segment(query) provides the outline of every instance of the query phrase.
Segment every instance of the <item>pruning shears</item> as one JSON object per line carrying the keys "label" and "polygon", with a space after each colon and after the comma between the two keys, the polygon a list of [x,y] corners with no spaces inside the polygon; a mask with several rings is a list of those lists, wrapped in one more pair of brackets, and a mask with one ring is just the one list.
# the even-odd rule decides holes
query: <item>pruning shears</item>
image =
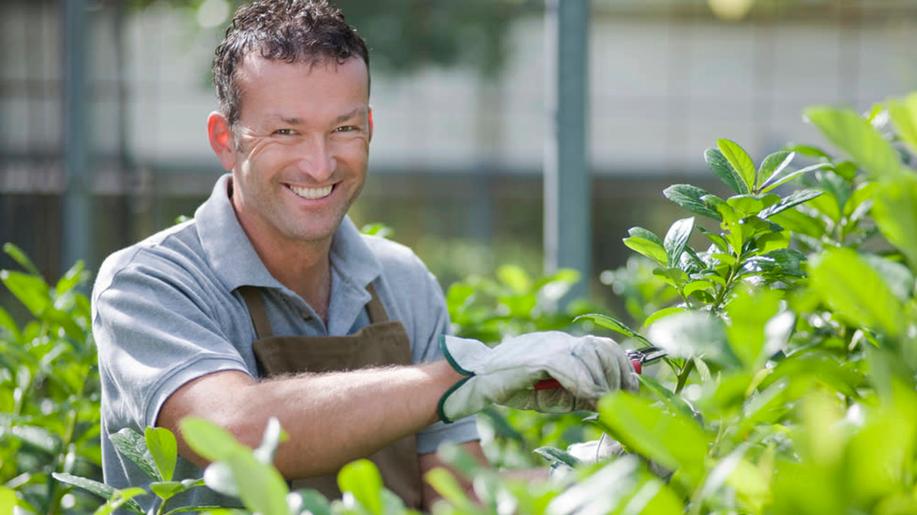
{"label": "pruning shears", "polygon": [[[667,354],[665,350],[655,346],[650,346],[639,349],[635,349],[627,351],[627,356],[630,360],[636,374],[642,374],[643,365],[653,363],[667,356]],[[557,380],[552,378],[541,380],[534,384],[534,390],[546,390],[563,388]]]}

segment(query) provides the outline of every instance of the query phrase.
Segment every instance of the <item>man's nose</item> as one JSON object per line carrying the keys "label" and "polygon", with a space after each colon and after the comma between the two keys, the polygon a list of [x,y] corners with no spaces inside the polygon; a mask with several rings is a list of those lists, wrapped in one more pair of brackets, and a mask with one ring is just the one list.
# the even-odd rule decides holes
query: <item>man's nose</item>
{"label": "man's nose", "polygon": [[336,165],[336,161],[326,138],[315,136],[305,140],[297,150],[299,154],[298,159],[298,166],[300,170],[308,175],[316,182],[320,183],[325,181],[333,175]]}

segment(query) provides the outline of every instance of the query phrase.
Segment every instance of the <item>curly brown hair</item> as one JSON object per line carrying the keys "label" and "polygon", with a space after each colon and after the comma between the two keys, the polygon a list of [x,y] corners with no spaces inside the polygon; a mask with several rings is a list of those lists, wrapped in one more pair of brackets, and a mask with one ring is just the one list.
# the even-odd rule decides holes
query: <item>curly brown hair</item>
{"label": "curly brown hair", "polygon": [[341,10],[324,0],[256,0],[237,9],[223,40],[216,49],[212,67],[213,81],[222,112],[232,126],[239,119],[241,95],[236,83],[235,72],[245,56],[252,52],[259,51],[261,57],[270,60],[282,60],[290,63],[303,62],[313,64],[329,60],[339,63],[353,57],[361,58],[369,70],[369,54],[366,44],[354,28],[347,24]]}

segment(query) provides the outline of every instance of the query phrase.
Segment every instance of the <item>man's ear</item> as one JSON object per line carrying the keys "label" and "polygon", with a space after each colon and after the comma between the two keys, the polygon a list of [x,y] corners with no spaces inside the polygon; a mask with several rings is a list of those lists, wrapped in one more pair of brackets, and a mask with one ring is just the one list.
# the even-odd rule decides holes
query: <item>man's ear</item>
{"label": "man's ear", "polygon": [[371,107],[369,107],[368,110],[368,117],[369,141],[373,140],[372,139],[374,129],[373,112]]}
{"label": "man's ear", "polygon": [[225,170],[230,171],[234,168],[236,159],[234,137],[229,123],[225,116],[220,112],[214,111],[208,116],[207,123],[207,131],[210,144],[213,151]]}

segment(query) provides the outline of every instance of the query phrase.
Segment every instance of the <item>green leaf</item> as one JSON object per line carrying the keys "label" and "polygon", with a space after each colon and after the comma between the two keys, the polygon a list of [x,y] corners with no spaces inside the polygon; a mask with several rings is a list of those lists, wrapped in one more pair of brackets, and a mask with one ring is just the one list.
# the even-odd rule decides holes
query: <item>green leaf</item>
{"label": "green leaf", "polygon": [[693,293],[700,291],[705,291],[713,289],[713,285],[710,281],[702,280],[696,280],[686,284],[682,292],[682,294],[686,297],[690,296]]}
{"label": "green leaf", "polygon": [[697,227],[698,231],[711,241],[720,251],[725,252],[729,252],[729,246],[725,239],[718,233],[714,233],[706,229],[702,226],[698,225]]}
{"label": "green leaf", "polygon": [[374,515],[383,515],[383,503],[382,494],[383,482],[378,469],[374,463],[366,459],[360,459],[345,465],[338,474],[338,484],[341,492],[352,494],[356,501],[370,513]]}
{"label": "green leaf", "polygon": [[705,195],[701,200],[705,202],[710,207],[716,211],[724,224],[728,224],[738,222],[740,216],[728,203],[728,202],[714,195]]}
{"label": "green leaf", "polygon": [[870,205],[880,184],[873,182],[866,182],[856,186],[847,203],[844,209],[844,215],[850,217],[851,221],[855,221],[866,214],[864,203],[870,201]]}
{"label": "green leaf", "polygon": [[806,256],[795,249],[778,249],[759,256],[755,256],[746,260],[743,270],[752,273],[759,274],[767,278],[784,280],[791,277],[798,278],[804,277],[803,265],[806,260]]}
{"label": "green leaf", "polygon": [[225,461],[229,466],[238,489],[240,498],[249,510],[265,515],[288,515],[289,511],[287,503],[288,488],[285,479],[274,467],[260,462],[248,448],[243,446],[242,450],[232,453]]}
{"label": "green leaf", "polygon": [[761,235],[756,240],[757,249],[755,252],[762,254],[766,254],[775,250],[785,249],[789,246],[791,236],[788,231],[782,231]]}
{"label": "green leaf", "polygon": [[660,264],[665,265],[669,259],[661,243],[657,243],[647,239],[632,236],[623,239],[623,243],[632,250]]}
{"label": "green leaf", "polygon": [[382,223],[370,223],[372,224],[367,224],[361,227],[360,232],[365,235],[376,236],[381,238],[390,239],[394,234],[394,230],[389,226]]}
{"label": "green leaf", "polygon": [[758,216],[761,218],[768,218],[776,214],[806,202],[821,195],[824,192],[812,189],[797,190],[782,200],[778,203],[762,211]]}
{"label": "green leaf", "polygon": [[2,336],[4,330],[8,333],[13,341],[18,341],[20,338],[20,332],[17,325],[14,320],[4,308],[0,305],[0,336]]}
{"label": "green leaf", "polygon": [[[187,513],[191,512],[196,513],[204,513],[210,515],[236,515],[236,513],[229,509],[215,505],[194,505],[190,506],[183,506],[172,509],[166,512],[165,515],[171,515],[181,513]],[[313,515],[323,515],[315,511]]]}
{"label": "green leaf", "polygon": [[710,148],[705,153],[705,159],[709,167],[719,179],[729,187],[734,192],[738,194],[746,194],[750,192],[745,182],[742,177],[732,166],[724,154],[720,150]]}
{"label": "green leaf", "polygon": [[464,448],[463,445],[453,442],[445,442],[437,448],[437,456],[442,462],[453,470],[467,477],[472,477],[478,474],[483,468],[481,462]]}
{"label": "green leaf", "polygon": [[41,275],[40,271],[28,257],[24,251],[13,243],[8,242],[3,245],[3,251],[8,255],[26,271],[30,274],[40,277]]}
{"label": "green leaf", "polygon": [[475,513],[476,507],[459,483],[451,473],[442,467],[437,467],[430,470],[424,474],[424,478],[442,498],[448,502],[454,507],[464,513]]}
{"label": "green leaf", "polygon": [[662,239],[654,233],[642,227],[637,226],[629,229],[628,234],[633,237],[637,237],[649,240],[661,246],[663,245]]}
{"label": "green leaf", "polygon": [[816,158],[831,160],[831,156],[821,148],[812,145],[794,144],[790,144],[784,148],[800,155]]}
{"label": "green leaf", "polygon": [[166,428],[146,427],[145,432],[145,440],[146,446],[155,464],[161,478],[165,481],[171,481],[172,479],[177,459],[177,442],[175,436]]}
{"label": "green leaf", "polygon": [[151,479],[161,481],[163,479],[150,452],[146,447],[146,443],[143,437],[131,428],[123,428],[114,434],[110,435],[109,439],[120,454],[135,464]]}
{"label": "green leaf", "polygon": [[730,197],[726,201],[729,206],[733,208],[739,218],[744,218],[750,216],[757,215],[764,207],[762,200],[753,195],[749,194],[747,195],[738,195]]}
{"label": "green leaf", "polygon": [[757,180],[756,175],[757,171],[753,161],[746,151],[739,144],[727,139],[718,139],[717,146],[720,151],[727,160],[732,169],[736,171],[744,183],[746,190],[750,191],[754,190]]}
{"label": "green leaf", "polygon": [[43,427],[28,425],[18,425],[11,428],[11,433],[20,440],[25,443],[50,455],[56,455],[60,449],[60,443],[59,438]]}
{"label": "green leaf", "polygon": [[763,189],[764,186],[771,177],[776,174],[781,174],[786,169],[796,156],[795,152],[783,150],[772,153],[762,161],[757,174],[757,178],[755,186],[755,190]]}
{"label": "green leaf", "polygon": [[763,352],[765,341],[765,325],[778,312],[781,296],[779,292],[769,289],[740,289],[726,307],[728,318],[726,332],[733,354],[737,356],[748,369],[753,369],[761,364],[767,357]]}
{"label": "green leaf", "polygon": [[0,486],[0,514],[5,515],[13,515],[15,512],[14,508],[17,506],[17,499],[15,490],[12,489],[5,486]]}
{"label": "green leaf", "polygon": [[820,219],[801,212],[795,209],[788,209],[769,216],[769,220],[778,224],[788,230],[798,234],[805,235],[818,239],[825,234],[826,228],[826,223]]}
{"label": "green leaf", "polygon": [[761,185],[760,189],[763,194],[773,190],[778,187],[802,176],[806,174],[820,170],[831,169],[830,163],[820,163],[814,165],[808,166],[798,170],[794,170],[784,169],[783,171],[777,172]]}
{"label": "green leaf", "polygon": [[241,451],[250,451],[241,444],[226,430],[210,421],[197,417],[185,417],[180,423],[181,434],[184,440],[193,451],[209,461],[219,461],[227,459],[228,457]]}
{"label": "green leaf", "polygon": [[498,268],[496,274],[498,278],[502,283],[511,288],[514,293],[521,294],[527,293],[531,290],[532,282],[530,277],[521,267],[514,265],[503,265]]}
{"label": "green leaf", "polygon": [[[117,493],[116,489],[100,482],[66,473],[58,473],[56,472],[51,475],[60,482],[75,486],[94,494],[104,499],[109,500],[113,498]],[[135,501],[131,500],[125,505],[132,511],[136,513],[145,513]]]}
{"label": "green leaf", "polygon": [[303,490],[299,490],[295,493],[299,495],[302,501],[301,507],[303,512],[307,511],[314,515],[332,515],[332,509],[331,505],[325,497],[319,491],[312,489],[305,489]]}
{"label": "green leaf", "polygon": [[900,301],[906,302],[914,295],[915,281],[915,276],[906,266],[877,255],[867,254],[861,255],[883,278],[885,282]]}
{"label": "green leaf", "polygon": [[603,328],[609,329],[623,335],[630,337],[641,337],[638,333],[616,318],[602,314],[586,314],[575,317],[573,321],[574,323],[582,320],[588,320]]}
{"label": "green leaf", "polygon": [[678,313],[685,312],[686,308],[679,306],[671,306],[669,307],[663,308],[656,311],[646,318],[643,325],[647,327],[651,325],[656,321],[671,315]]}
{"label": "green leaf", "polygon": [[852,436],[847,448],[847,458],[849,462],[847,468],[848,484],[852,489],[853,498],[861,505],[869,505],[881,498],[897,492],[908,491],[910,482],[907,477],[914,451],[914,442],[917,435],[917,407],[913,392],[903,388],[895,388],[891,398],[886,403],[870,408],[860,407],[867,412],[864,423]]}
{"label": "green leaf", "polygon": [[648,328],[647,337],[653,344],[665,350],[670,357],[690,358],[699,357],[713,360],[723,364],[735,364],[735,359],[726,346],[726,340],[721,321],[706,313],[700,312],[687,312],[672,315],[656,321]]}
{"label": "green leaf", "polygon": [[130,502],[135,497],[148,494],[145,489],[138,487],[133,487],[131,488],[125,488],[116,491],[114,496],[107,502],[96,510],[93,515],[109,515],[113,513],[122,506]]}
{"label": "green leaf", "polygon": [[18,272],[4,270],[0,272],[0,279],[11,292],[29,311],[35,317],[40,318],[51,305],[49,288],[46,282],[41,277]]}
{"label": "green leaf", "polygon": [[600,400],[598,407],[600,422],[609,429],[612,436],[629,448],[670,469],[679,469],[689,481],[692,487],[696,487],[703,479],[705,467],[704,463],[709,441],[704,432],[693,419],[676,412],[664,412],[647,400],[626,392],[616,392]]}
{"label": "green leaf", "polygon": [[535,449],[533,452],[546,460],[551,465],[556,463],[560,463],[571,467],[575,467],[580,464],[580,460],[567,452],[550,446],[543,446]]}
{"label": "green leaf", "polygon": [[84,263],[80,260],[75,263],[55,285],[55,291],[57,295],[62,295],[70,291],[82,282],[86,277]]}
{"label": "green leaf", "polygon": [[181,482],[175,481],[163,481],[161,482],[151,482],[149,486],[152,492],[162,499],[166,501],[178,493],[187,489]]}
{"label": "green leaf", "polygon": [[721,217],[716,211],[708,207],[706,203],[700,199],[710,194],[706,191],[693,185],[683,184],[677,184],[668,187],[663,191],[663,195],[669,200],[693,213],[719,221]]}
{"label": "green leaf", "polygon": [[826,251],[810,262],[810,284],[820,294],[822,301],[834,310],[839,317],[856,326],[881,330],[894,337],[900,335],[904,322],[901,304],[878,272],[864,259],[852,250],[844,248],[835,248]]}
{"label": "green leaf", "polygon": [[812,107],[805,110],[805,117],[819,129],[827,139],[850,156],[873,178],[886,178],[900,175],[901,167],[898,153],[887,140],[865,120],[852,110],[827,107]]}
{"label": "green leaf", "polygon": [[888,103],[888,112],[901,140],[910,148],[913,153],[917,154],[917,91],[902,99],[897,99],[893,100]]}
{"label": "green leaf", "polygon": [[872,212],[877,226],[886,239],[906,256],[912,270],[917,270],[917,178],[909,174],[896,180],[881,183],[876,191]]}
{"label": "green leaf", "polygon": [[[694,418],[695,412],[692,406],[684,399],[680,395],[676,394],[668,388],[649,375],[640,374],[638,377],[642,390],[650,393],[664,405],[668,409],[672,411],[677,411],[690,418]],[[697,361],[702,363],[702,359]]]}
{"label": "green leaf", "polygon": [[681,254],[683,253],[694,226],[694,217],[677,220],[672,224],[665,237],[664,246],[668,259],[668,265],[671,267],[677,267],[680,261]]}

